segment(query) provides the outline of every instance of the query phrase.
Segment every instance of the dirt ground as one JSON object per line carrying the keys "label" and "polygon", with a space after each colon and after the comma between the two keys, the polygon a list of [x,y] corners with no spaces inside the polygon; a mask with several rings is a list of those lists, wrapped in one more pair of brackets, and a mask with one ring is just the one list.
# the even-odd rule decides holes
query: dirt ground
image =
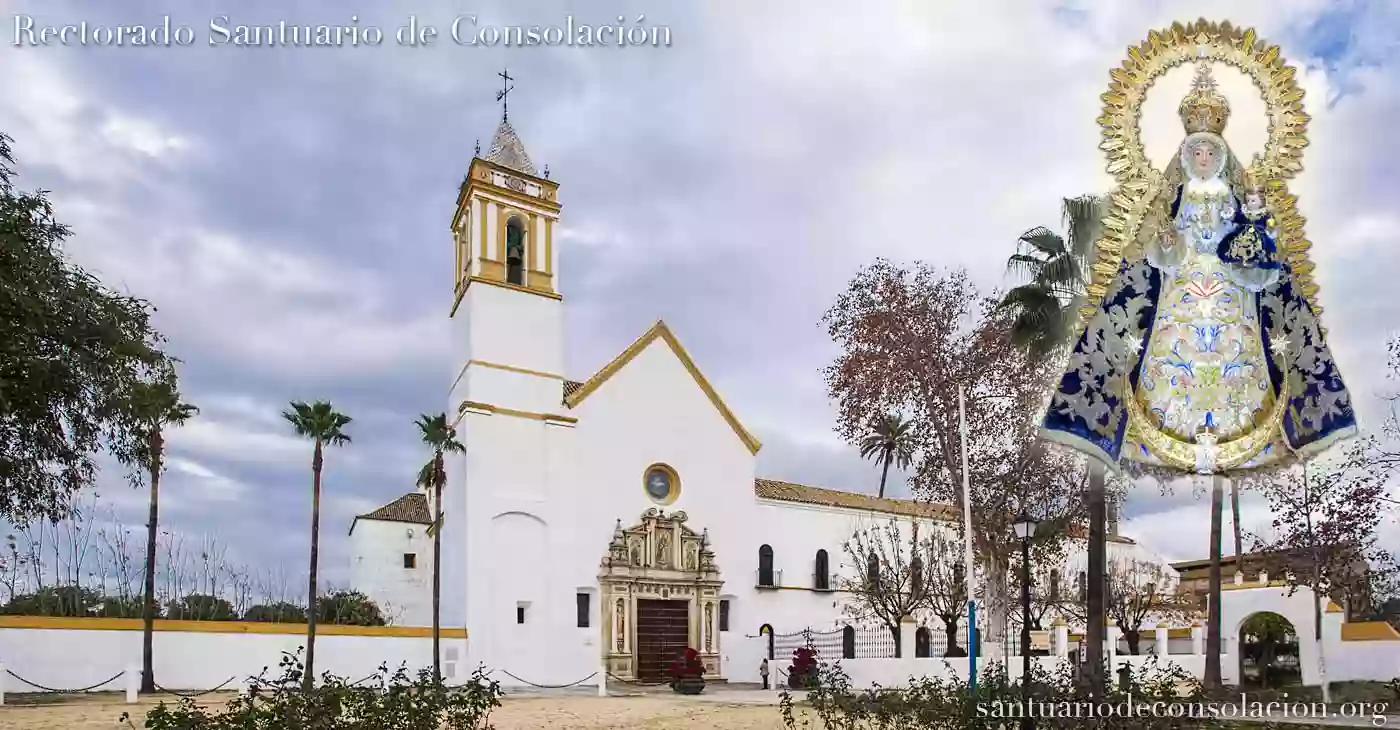
{"label": "dirt ground", "polygon": [[[778,730],[783,727],[779,709],[776,705],[740,704],[659,694],[643,696],[603,698],[579,695],[507,697],[492,715],[492,724],[496,730],[519,730],[545,728],[552,730],[665,730],[671,728],[699,727],[720,730]],[[79,697],[26,697],[10,695],[0,710],[0,730],[116,730],[120,728],[141,728],[145,710],[158,703],[159,698],[144,698],[141,705],[128,706],[116,695],[99,695]],[[132,726],[118,721],[122,712],[132,712]],[[230,698],[226,696],[213,698],[208,704],[221,705]]]}

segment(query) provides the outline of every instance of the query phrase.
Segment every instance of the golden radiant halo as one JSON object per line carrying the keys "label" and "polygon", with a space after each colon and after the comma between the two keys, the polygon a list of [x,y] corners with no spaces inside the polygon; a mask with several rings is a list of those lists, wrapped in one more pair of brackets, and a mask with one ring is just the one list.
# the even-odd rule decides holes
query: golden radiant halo
{"label": "golden radiant halo", "polygon": [[[1124,397],[1128,413],[1128,438],[1144,446],[1168,467],[1189,472],[1196,472],[1196,444],[1177,438],[1153,426],[1134,393],[1125,393]],[[1286,381],[1277,395],[1277,399],[1266,420],[1245,434],[1231,441],[1218,443],[1211,447],[1215,452],[1215,472],[1221,473],[1239,468],[1266,448],[1281,431],[1288,401]]]}
{"label": "golden radiant halo", "polygon": [[1201,19],[1187,25],[1175,23],[1168,29],[1151,31],[1143,44],[1131,47],[1121,67],[1112,69],[1109,89],[1102,97],[1105,107],[1097,121],[1103,129],[1101,146],[1108,158],[1107,169],[1118,182],[1103,220],[1105,235],[1096,243],[1096,256],[1081,317],[1083,324],[1096,311],[1122,258],[1131,251],[1149,207],[1166,183],[1163,174],[1149,163],[1140,136],[1141,105],[1153,83],[1166,72],[1184,63],[1207,60],[1229,64],[1249,76],[1260,90],[1268,109],[1269,131],[1263,157],[1256,157],[1248,172],[1265,183],[1267,197],[1276,219],[1280,253],[1293,269],[1296,286],[1318,313],[1317,286],[1311,275],[1314,267],[1307,255],[1311,245],[1304,233],[1304,219],[1297,213],[1296,198],[1288,192],[1285,181],[1301,170],[1302,149],[1307,146],[1306,128],[1310,117],[1302,110],[1303,91],[1295,80],[1295,69],[1283,60],[1278,46],[1268,45],[1251,29],[1236,28],[1228,22],[1218,24]]}

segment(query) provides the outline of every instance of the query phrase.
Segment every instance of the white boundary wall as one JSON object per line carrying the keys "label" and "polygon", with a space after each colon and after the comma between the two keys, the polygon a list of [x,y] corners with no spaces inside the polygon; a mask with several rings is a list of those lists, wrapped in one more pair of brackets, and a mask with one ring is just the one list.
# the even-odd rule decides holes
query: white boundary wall
{"label": "white boundary wall", "polygon": [[[140,630],[0,628],[0,663],[8,671],[44,686],[60,690],[87,687],[133,666],[138,672],[142,658],[142,634]],[[305,634],[192,631],[161,630],[153,635],[153,658],[156,683],[165,688],[182,691],[208,690],[221,685],[232,691],[245,685],[248,677],[260,675],[266,667],[270,680],[280,676],[279,664],[284,652],[294,652],[305,645]],[[388,664],[391,673],[405,663],[410,673],[431,665],[431,636],[317,634],[315,674],[329,673],[354,683],[376,672],[381,664]],[[461,683],[471,675],[471,669],[464,664],[466,639],[442,638],[443,674],[449,684]],[[5,692],[40,691],[7,674],[0,675]],[[98,691],[122,690],[122,679]]]}

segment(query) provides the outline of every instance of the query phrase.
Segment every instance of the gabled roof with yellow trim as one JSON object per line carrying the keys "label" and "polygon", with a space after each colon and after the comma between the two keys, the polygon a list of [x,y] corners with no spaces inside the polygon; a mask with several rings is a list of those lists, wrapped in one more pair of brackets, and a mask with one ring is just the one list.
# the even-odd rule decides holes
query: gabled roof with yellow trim
{"label": "gabled roof with yellow trim", "polygon": [[713,387],[705,378],[681,344],[663,321],[659,320],[651,328],[591,377],[581,383],[566,380],[563,385],[563,404],[570,408],[575,408],[657,339],[663,340],[690,374],[711,402],[753,455],[761,449],[761,443],[748,431],[744,428]]}

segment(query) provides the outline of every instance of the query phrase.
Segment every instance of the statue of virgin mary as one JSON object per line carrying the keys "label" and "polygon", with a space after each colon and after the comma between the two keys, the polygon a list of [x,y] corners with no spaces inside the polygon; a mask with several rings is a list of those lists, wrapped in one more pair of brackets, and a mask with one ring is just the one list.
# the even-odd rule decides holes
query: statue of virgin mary
{"label": "statue of virgin mary", "polygon": [[1148,215],[1077,342],[1043,421],[1042,436],[1073,447],[1118,471],[1120,462],[1206,474],[1254,469],[1314,455],[1357,431],[1352,404],[1312,306],[1296,283],[1291,265],[1280,253],[1273,206],[1261,175],[1241,165],[1222,136],[1229,116],[1229,103],[1218,91],[1207,64],[1201,64],[1190,92],[1177,108],[1187,134],[1167,169]]}

